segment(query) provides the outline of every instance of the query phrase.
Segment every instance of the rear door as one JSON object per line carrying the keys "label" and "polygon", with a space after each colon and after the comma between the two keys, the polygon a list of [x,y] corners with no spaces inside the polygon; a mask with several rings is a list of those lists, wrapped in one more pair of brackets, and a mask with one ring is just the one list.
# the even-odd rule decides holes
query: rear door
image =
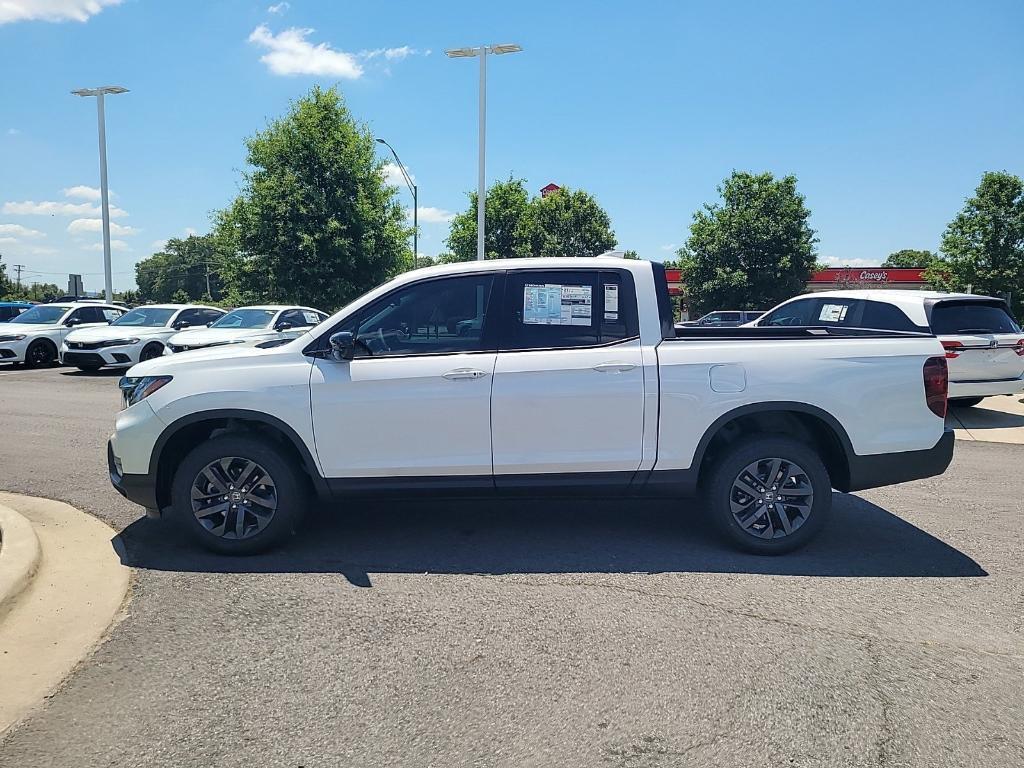
{"label": "rear door", "polygon": [[997,300],[942,300],[932,306],[930,319],[932,330],[946,348],[950,381],[959,382],[994,381],[1020,378],[1024,373],[1024,355],[1020,354],[1024,337],[1020,328],[1007,311],[1003,303]]}
{"label": "rear door", "polygon": [[591,473],[631,473],[638,469],[643,453],[644,385],[635,290],[631,274],[624,270],[575,270],[533,269],[508,272],[492,394],[492,437],[495,484],[501,488],[536,482],[536,475]]}

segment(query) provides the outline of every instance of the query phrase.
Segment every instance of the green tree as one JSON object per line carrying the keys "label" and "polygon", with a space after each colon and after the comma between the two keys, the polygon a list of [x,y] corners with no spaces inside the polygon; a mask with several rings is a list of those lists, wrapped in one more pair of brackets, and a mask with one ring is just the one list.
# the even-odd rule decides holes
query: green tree
{"label": "green tree", "polygon": [[177,289],[170,298],[171,303],[182,304],[191,303],[192,299],[184,289]]}
{"label": "green tree", "polygon": [[810,213],[796,187],[798,181],[792,175],[777,179],[769,172],[758,174],[734,171],[718,188],[723,201],[706,205],[694,214],[689,239],[679,253],[692,316],[716,309],[763,309],[803,291],[807,280],[816,266],[814,230],[808,224]]}
{"label": "green tree", "polygon": [[946,228],[941,245],[942,256],[927,269],[924,277],[940,290],[966,290],[968,286],[977,293],[1000,296],[1008,294],[1017,315],[1024,309],[1024,183],[1021,178],[1007,172],[986,172],[972,197],[967,199],[963,208]]}
{"label": "green tree", "polygon": [[226,293],[225,274],[230,271],[229,263],[236,258],[229,243],[218,233],[203,235],[191,235],[185,238],[170,238],[162,251],[138,262],[135,267],[136,281],[142,301],[168,302],[176,292],[181,291],[192,301],[197,300],[207,292],[209,279],[209,293],[216,300],[222,299]]}
{"label": "green tree", "polygon": [[13,294],[14,286],[7,276],[6,267],[2,260],[0,260],[0,298],[8,298]]}
{"label": "green tree", "polygon": [[236,200],[216,217],[218,235],[236,248],[240,258],[231,264],[226,274],[230,297],[242,300],[294,301],[327,309],[338,307],[399,271],[411,259],[407,241],[409,231],[394,188],[384,183],[383,162],[376,159],[374,138],[367,127],[355,121],[336,88],[324,90],[317,86],[306,96],[293,103],[288,113],[246,141],[249,170],[244,171],[242,190]]}
{"label": "green tree", "polygon": [[538,196],[531,200],[520,223],[518,255],[540,257],[585,257],[596,256],[615,247],[616,240],[608,214],[602,209],[593,196],[586,192],[565,187],[546,196]]}
{"label": "green tree", "polygon": [[904,249],[891,253],[882,264],[883,267],[894,268],[924,268],[929,266],[939,257],[934,252],[927,250]]}
{"label": "green tree", "polygon": [[638,253],[634,250],[627,250],[624,254],[624,259],[635,260],[639,260]]}
{"label": "green tree", "polygon": [[[487,190],[485,201],[485,254],[488,259],[515,257],[521,243],[520,226],[529,204],[529,199],[524,180],[510,178],[506,181],[496,183]],[[450,252],[441,256],[443,263],[448,263],[475,260],[477,255],[477,195],[474,191],[469,196],[470,204],[468,210],[458,214],[452,220],[447,241]]]}

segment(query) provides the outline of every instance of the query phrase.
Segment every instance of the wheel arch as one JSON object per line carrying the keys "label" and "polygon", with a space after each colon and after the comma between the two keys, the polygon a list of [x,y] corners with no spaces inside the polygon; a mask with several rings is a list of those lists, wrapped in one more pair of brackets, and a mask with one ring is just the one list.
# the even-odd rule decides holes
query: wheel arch
{"label": "wheel arch", "polygon": [[159,510],[169,506],[171,487],[175,470],[192,446],[217,434],[238,433],[254,433],[275,441],[299,463],[299,467],[308,478],[315,492],[320,495],[326,494],[326,486],[311,452],[303,439],[283,420],[266,413],[242,409],[217,409],[194,413],[180,418],[166,427],[157,439],[150,457],[149,473],[155,482],[156,499]]}
{"label": "wheel arch", "polygon": [[741,406],[722,415],[711,424],[702,437],[696,449],[692,466],[699,468],[699,477],[707,477],[708,465],[724,449],[743,437],[754,434],[778,434],[807,442],[815,447],[827,469],[834,487],[844,492],[850,488],[850,458],[854,453],[852,443],[846,431],[836,418],[822,409],[806,403],[783,401],[774,401]]}

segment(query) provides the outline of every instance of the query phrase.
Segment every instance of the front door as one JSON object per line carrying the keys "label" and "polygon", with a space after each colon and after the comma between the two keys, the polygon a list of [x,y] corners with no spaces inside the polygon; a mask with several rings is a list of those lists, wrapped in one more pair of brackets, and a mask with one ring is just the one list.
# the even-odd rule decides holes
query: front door
{"label": "front door", "polygon": [[496,356],[496,340],[486,313],[500,280],[491,274],[428,279],[399,288],[362,309],[328,332],[350,330],[357,340],[356,357],[349,361],[317,359],[311,377],[311,397],[314,435],[319,459],[328,478],[440,477],[475,476],[491,485],[490,394]]}
{"label": "front door", "polygon": [[629,271],[524,270],[508,272],[492,398],[492,434],[495,483],[499,488],[538,480],[516,476],[546,474],[617,473],[620,481],[639,468],[642,459],[644,412],[644,379],[634,287]]}

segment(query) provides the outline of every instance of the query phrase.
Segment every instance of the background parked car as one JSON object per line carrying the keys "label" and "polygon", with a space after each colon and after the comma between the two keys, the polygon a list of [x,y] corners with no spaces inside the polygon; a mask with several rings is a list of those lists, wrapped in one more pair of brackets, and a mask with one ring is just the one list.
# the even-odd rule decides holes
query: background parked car
{"label": "background parked car", "polygon": [[676,327],[733,327],[754,321],[763,314],[763,311],[729,310],[721,310],[709,313],[696,320],[676,323]]}
{"label": "background parked car", "polygon": [[191,326],[204,326],[217,320],[226,313],[222,309],[199,305],[164,304],[142,306],[127,312],[108,326],[85,329],[67,335],[61,348],[61,361],[85,371],[97,370],[105,366],[124,367],[162,355],[167,340],[178,331]]}
{"label": "background parked car", "polygon": [[285,340],[295,338],[326,319],[327,314],[317,309],[291,305],[261,305],[238,308],[229,312],[214,322],[210,327],[186,330],[171,336],[167,343],[168,354],[234,343],[252,343],[280,339]]}
{"label": "background parked car", "polygon": [[0,362],[22,362],[31,367],[48,365],[57,361],[60,347],[65,338],[70,335],[73,329],[91,326],[107,327],[108,323],[118,318],[126,311],[122,308],[106,304],[74,302],[68,303],[35,305],[4,324],[0,334]]}
{"label": "background parked car", "polygon": [[0,323],[6,323],[34,306],[33,303],[16,301],[11,302],[5,301],[0,303]]}
{"label": "background parked car", "polygon": [[1014,394],[1024,391],[1024,334],[1004,301],[995,297],[910,290],[824,291],[798,297],[777,306],[751,325],[756,326],[841,326],[885,330],[933,333],[938,337],[946,351],[949,375],[949,399],[954,405],[973,406],[989,395]]}

